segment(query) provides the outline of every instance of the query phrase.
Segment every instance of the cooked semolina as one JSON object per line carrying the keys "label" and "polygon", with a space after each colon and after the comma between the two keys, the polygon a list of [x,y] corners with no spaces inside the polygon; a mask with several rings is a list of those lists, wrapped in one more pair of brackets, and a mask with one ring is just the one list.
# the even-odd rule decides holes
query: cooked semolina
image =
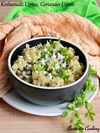
{"label": "cooked semolina", "polygon": [[18,56],[17,60],[14,61],[12,67],[13,71],[22,79],[25,81],[34,85],[48,87],[57,87],[64,86],[71,83],[75,82],[77,80],[83,75],[85,67],[84,66],[80,61],[79,63],[79,56],[75,54],[75,50],[71,47],[65,47],[59,42],[61,41],[55,41],[49,40],[51,41],[47,41],[47,43],[43,45],[41,43],[39,44],[36,45],[38,46],[30,47],[27,43],[25,49],[23,49],[22,53],[19,55]]}

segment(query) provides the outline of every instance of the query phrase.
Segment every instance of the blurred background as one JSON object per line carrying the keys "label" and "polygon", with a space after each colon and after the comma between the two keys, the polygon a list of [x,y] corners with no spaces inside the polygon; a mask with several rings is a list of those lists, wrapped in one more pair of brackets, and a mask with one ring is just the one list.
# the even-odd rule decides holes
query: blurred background
{"label": "blurred background", "polygon": [[[6,15],[12,7],[13,6],[0,6],[0,23]],[[0,2],[6,2],[4,1],[11,2],[20,2],[22,0],[0,0]],[[100,8],[100,0],[96,0],[96,1]]]}

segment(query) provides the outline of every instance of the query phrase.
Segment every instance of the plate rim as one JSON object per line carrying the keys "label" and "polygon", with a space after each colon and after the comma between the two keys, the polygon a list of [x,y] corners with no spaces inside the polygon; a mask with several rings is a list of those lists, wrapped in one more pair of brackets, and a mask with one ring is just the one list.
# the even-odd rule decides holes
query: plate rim
{"label": "plate rim", "polygon": [[[6,93],[2,98],[5,102],[14,108],[23,112],[34,115],[43,116],[60,116],[64,110],[65,106],[66,108],[67,103],[70,103],[68,102],[67,102],[56,105],[56,108],[57,106],[59,110],[58,113],[54,112],[49,113],[49,112],[44,113],[42,112],[34,112],[33,110],[33,112],[28,109],[28,110],[24,108],[23,109],[15,105],[14,106],[14,102],[16,103],[16,101],[13,101],[15,100],[14,99],[10,100],[12,99],[9,100],[9,96],[10,96],[11,99],[12,97],[10,95],[11,95],[11,91],[12,92],[16,94],[13,96],[17,95],[17,102],[18,102],[18,97],[20,97],[19,101],[20,100],[22,99],[23,100],[22,103],[22,105],[24,100],[24,103],[28,103],[28,105],[27,104],[24,106],[29,106],[30,104],[30,106],[33,105],[33,108],[32,109],[37,106],[38,107],[42,107],[43,110],[43,108],[47,109],[45,108],[53,110],[54,108],[55,110],[55,106],[43,106],[34,104],[29,102],[22,98],[19,94],[14,91],[14,88],[12,91],[12,89]],[[99,80],[97,76],[91,76],[92,81],[92,83],[94,78],[96,80],[94,81],[98,84],[96,84],[97,86],[97,90],[96,91],[88,92],[87,91],[87,95],[90,94],[89,98],[88,96],[87,99],[87,101],[90,102],[93,100],[96,95],[98,91],[99,85]],[[92,95],[92,97],[90,96]],[[13,98],[15,98],[16,99],[16,97]]]}

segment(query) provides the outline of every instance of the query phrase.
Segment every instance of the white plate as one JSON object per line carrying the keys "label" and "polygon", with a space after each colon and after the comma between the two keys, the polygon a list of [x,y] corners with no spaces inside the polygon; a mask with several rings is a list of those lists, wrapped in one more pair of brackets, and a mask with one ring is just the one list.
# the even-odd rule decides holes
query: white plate
{"label": "white plate", "polygon": [[[58,105],[52,106],[42,106],[31,103],[22,98],[16,91],[15,93],[15,91],[13,88],[2,97],[5,102],[6,102],[13,107],[21,111],[31,114],[43,116],[57,116],[61,115],[65,108],[68,103],[68,102],[63,103]],[[96,77],[91,77],[92,79],[93,84],[96,84],[97,86],[97,90],[92,92],[87,92],[87,96],[86,97],[88,102],[91,102],[95,96],[98,90],[99,84],[98,78]]]}

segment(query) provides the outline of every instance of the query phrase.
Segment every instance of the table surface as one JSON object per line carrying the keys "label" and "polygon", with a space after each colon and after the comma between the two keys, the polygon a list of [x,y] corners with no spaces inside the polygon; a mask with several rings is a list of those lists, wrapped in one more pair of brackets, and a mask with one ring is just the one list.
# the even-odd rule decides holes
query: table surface
{"label": "table surface", "polygon": [[[61,118],[61,116],[47,117],[33,115],[22,112],[14,108],[9,105],[1,98],[0,101],[0,133],[75,133],[75,131],[71,131],[66,129],[70,126],[70,119],[68,117],[64,118]],[[86,110],[84,109],[86,108],[82,108],[80,112],[81,113],[81,117],[87,126],[88,124],[91,129],[94,125],[95,128],[99,128],[100,130],[100,102],[99,104],[100,96],[100,86],[97,94],[91,103],[93,104],[94,108],[96,114],[95,119],[93,122],[89,122],[89,121],[85,119],[83,115]],[[0,7],[0,21],[2,21],[4,17],[5,17],[8,12],[12,7]],[[95,133],[98,131],[96,130],[84,130],[84,133]],[[97,0],[97,2],[100,6],[100,0]]]}

